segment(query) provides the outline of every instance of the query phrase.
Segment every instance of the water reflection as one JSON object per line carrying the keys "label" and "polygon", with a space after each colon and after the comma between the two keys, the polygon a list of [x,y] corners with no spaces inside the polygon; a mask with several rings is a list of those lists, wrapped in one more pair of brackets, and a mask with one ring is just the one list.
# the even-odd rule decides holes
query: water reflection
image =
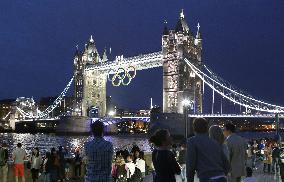
{"label": "water reflection", "polygon": [[[58,136],[43,134],[26,134],[6,133],[0,133],[0,141],[3,141],[8,144],[9,148],[8,148],[10,156],[13,149],[16,148],[17,143],[22,143],[23,147],[21,148],[25,149],[28,155],[31,153],[31,148],[38,147],[42,156],[46,151],[50,151],[54,147],[57,149],[59,145],[65,147],[73,153],[77,147],[82,148],[85,142],[92,139],[92,136]],[[130,147],[134,142],[144,151],[148,151],[152,150],[146,137],[142,137],[112,136],[106,136],[105,139],[112,142],[115,148],[115,149],[120,148],[126,148]]]}

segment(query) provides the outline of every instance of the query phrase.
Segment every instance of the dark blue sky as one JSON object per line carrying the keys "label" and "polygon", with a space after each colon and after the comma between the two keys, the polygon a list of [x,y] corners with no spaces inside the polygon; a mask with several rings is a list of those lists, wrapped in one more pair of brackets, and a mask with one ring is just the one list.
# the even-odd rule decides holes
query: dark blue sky
{"label": "dark blue sky", "polygon": [[[82,49],[92,33],[97,47],[100,53],[105,46],[112,48],[113,56],[122,54],[128,56],[157,51],[161,50],[161,35],[164,19],[168,20],[169,27],[174,27],[177,21],[180,9],[184,7],[186,18],[192,31],[196,33],[196,24],[200,21],[203,40],[203,62],[224,78],[238,87],[250,93],[254,96],[276,104],[284,105],[284,86],[283,82],[284,56],[284,0],[278,0],[201,0],[178,0],[142,0],[42,0],[38,1],[30,0],[0,0],[0,7],[0,99],[7,98],[14,98],[20,96],[33,97],[49,96],[59,94],[73,74],[73,57],[76,44]],[[140,71],[130,86],[117,88],[109,85],[107,91],[120,106],[136,108],[149,106],[150,97],[154,98],[154,103],[161,105],[162,101],[162,69]]]}

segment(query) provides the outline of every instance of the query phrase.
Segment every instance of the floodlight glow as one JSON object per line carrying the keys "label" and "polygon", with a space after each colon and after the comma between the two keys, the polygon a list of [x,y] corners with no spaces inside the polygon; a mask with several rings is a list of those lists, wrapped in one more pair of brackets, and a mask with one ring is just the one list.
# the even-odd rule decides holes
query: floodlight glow
{"label": "floodlight glow", "polygon": [[111,111],[113,110],[109,111],[108,115],[109,113],[109,116],[114,116],[115,115],[115,111]]}

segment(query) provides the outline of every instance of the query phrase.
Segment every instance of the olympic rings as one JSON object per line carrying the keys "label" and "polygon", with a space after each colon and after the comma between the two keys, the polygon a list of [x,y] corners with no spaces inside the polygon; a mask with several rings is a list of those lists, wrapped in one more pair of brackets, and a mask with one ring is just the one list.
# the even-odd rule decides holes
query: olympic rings
{"label": "olympic rings", "polygon": [[[124,86],[126,86],[130,84],[133,78],[135,78],[136,74],[136,70],[134,66],[128,66],[127,70],[121,67],[116,70],[110,70],[108,76],[108,80],[111,81],[113,86],[120,86],[122,84]],[[113,73],[114,71],[115,73],[111,79],[110,78],[110,73]]]}

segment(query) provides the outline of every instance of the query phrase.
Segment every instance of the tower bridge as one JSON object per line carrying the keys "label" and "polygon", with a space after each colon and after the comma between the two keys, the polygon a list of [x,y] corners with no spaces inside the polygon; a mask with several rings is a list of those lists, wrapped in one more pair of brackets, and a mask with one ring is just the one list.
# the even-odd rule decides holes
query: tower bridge
{"label": "tower bridge", "polygon": [[[67,85],[52,105],[48,107],[45,111],[38,111],[37,114],[27,113],[19,107],[18,109],[26,119],[36,118],[37,119],[48,118],[50,113],[59,105],[74,81],[75,93],[74,91],[75,103],[73,115],[78,116],[87,117],[88,113],[91,108],[97,108],[99,117],[106,117],[106,82],[111,82],[113,86],[126,86],[130,84],[132,79],[135,79],[137,71],[151,68],[162,67],[163,71],[163,113],[170,113],[183,114],[185,110],[185,99],[190,103],[190,112],[191,116],[216,117],[271,117],[276,113],[284,113],[284,107],[269,103],[254,97],[237,88],[217,75],[204,64],[202,60],[202,38],[199,24],[197,24],[197,31],[194,36],[188,25],[183,11],[181,11],[176,25],[174,29],[168,29],[166,21],[161,39],[161,51],[153,52],[132,57],[117,56],[114,61],[109,61],[106,49],[100,57],[92,35],[85,45],[84,50],[80,51],[77,47],[74,57],[74,75]],[[247,111],[251,110],[261,113],[253,115],[214,115],[215,94],[243,108]],[[212,113],[209,115],[204,115],[203,106],[203,101],[206,85],[212,93]],[[143,118],[147,121],[147,118]]]}

